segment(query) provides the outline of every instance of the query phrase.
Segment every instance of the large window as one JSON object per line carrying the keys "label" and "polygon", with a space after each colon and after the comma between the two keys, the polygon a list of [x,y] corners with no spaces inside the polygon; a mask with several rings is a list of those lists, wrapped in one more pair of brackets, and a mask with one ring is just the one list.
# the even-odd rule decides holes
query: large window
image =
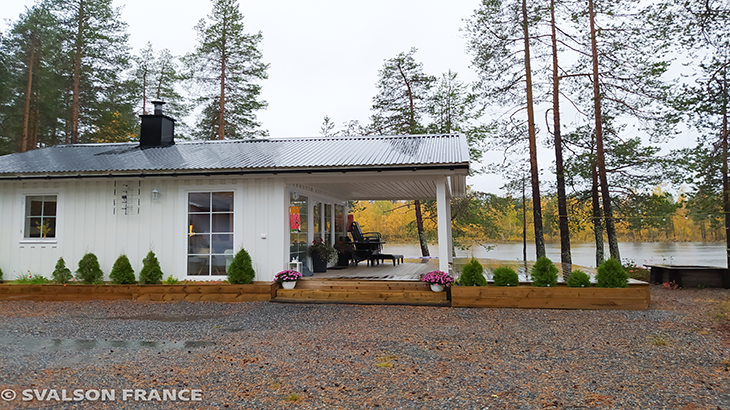
{"label": "large window", "polygon": [[25,219],[24,238],[56,238],[57,196],[53,195],[46,196],[27,196],[25,206]]}
{"label": "large window", "polygon": [[232,260],[233,252],[233,192],[197,192],[188,194],[188,264],[187,275],[192,276],[226,275],[227,264]]}

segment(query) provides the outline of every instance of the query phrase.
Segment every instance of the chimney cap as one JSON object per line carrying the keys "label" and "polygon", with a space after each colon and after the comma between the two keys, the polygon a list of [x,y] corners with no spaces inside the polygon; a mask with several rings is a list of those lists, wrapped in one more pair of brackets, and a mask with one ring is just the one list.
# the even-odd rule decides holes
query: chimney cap
{"label": "chimney cap", "polygon": [[166,103],[163,101],[156,100],[151,102],[154,106],[154,115],[162,115],[163,113],[163,105]]}

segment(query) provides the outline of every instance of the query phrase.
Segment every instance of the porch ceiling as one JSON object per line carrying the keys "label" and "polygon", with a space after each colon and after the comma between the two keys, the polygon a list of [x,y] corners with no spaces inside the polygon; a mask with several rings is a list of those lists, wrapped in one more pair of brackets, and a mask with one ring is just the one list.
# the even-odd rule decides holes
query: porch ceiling
{"label": "porch ceiling", "polygon": [[[437,178],[443,178],[445,175],[435,176],[397,175],[389,176],[385,173],[368,176],[344,174],[337,178],[325,178],[321,179],[313,178],[302,184],[330,194],[335,197],[350,200],[419,200],[436,199],[437,188],[436,183]],[[466,189],[466,176],[453,174],[448,176],[449,196],[454,197],[464,196]]]}

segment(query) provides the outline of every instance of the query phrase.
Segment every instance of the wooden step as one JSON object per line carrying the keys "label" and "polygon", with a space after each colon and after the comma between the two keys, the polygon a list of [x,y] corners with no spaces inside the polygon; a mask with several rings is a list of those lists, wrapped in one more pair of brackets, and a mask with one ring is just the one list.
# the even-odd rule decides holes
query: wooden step
{"label": "wooden step", "polygon": [[429,289],[429,286],[423,282],[417,281],[388,281],[366,280],[318,279],[316,280],[298,280],[296,287],[297,289],[340,290],[397,290],[424,291]]}
{"label": "wooden step", "polygon": [[374,281],[320,280],[300,281],[299,280],[295,289],[288,290],[284,289],[277,289],[273,302],[295,303],[340,303],[363,304],[391,304],[437,306],[450,306],[448,292],[433,292],[420,282]]}

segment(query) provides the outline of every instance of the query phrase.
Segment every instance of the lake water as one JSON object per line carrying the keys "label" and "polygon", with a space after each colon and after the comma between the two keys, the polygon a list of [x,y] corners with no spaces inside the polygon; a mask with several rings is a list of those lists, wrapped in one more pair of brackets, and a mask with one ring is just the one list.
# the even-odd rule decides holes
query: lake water
{"label": "lake water", "polygon": [[[682,242],[678,243],[668,242],[651,243],[619,243],[622,260],[630,259],[639,265],[652,264],[703,265],[726,267],[725,243],[710,243]],[[522,260],[522,243],[501,243],[499,244],[488,244],[484,246],[493,246],[493,250],[488,250],[484,247],[474,247],[468,250],[457,249],[457,257],[470,257],[505,260]],[[572,258],[574,264],[590,267],[595,267],[595,245],[590,243],[571,244]],[[385,244],[383,253],[402,254],[406,257],[420,257],[420,249],[418,245]],[[546,255],[554,262],[560,262],[560,243],[546,243]],[[535,260],[535,244],[527,243],[527,260]],[[437,245],[428,246],[432,256],[438,256]],[[607,258],[609,253],[607,244],[604,249]]]}

